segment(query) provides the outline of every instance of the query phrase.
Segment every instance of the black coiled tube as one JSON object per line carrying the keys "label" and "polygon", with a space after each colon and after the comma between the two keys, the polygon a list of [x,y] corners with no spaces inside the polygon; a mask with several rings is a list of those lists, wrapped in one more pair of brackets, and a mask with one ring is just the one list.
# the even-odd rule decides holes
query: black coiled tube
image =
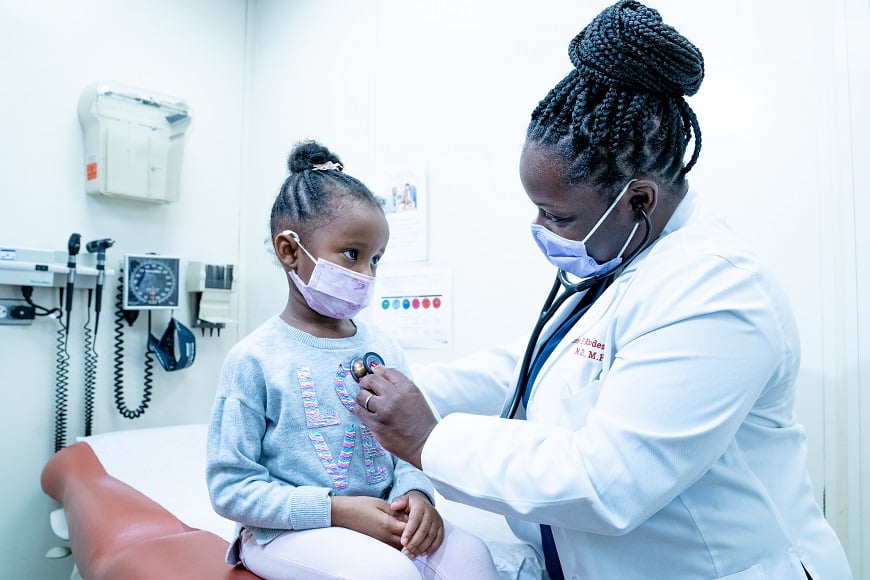
{"label": "black coiled tube", "polygon": [[114,331],[115,342],[113,362],[114,390],[114,398],[117,409],[122,416],[128,419],[135,419],[143,415],[148,406],[151,398],[153,362],[150,351],[146,351],[145,372],[145,378],[141,404],[134,410],[127,407],[124,396],[124,330],[125,314],[123,308],[123,273],[118,276],[117,298],[115,306]]}
{"label": "black coiled tube", "polygon": [[95,332],[90,329],[90,312],[89,310],[88,319],[83,328],[84,354],[84,436],[90,436],[92,432],[95,392],[96,372],[98,364],[98,355],[94,347],[95,337]]}
{"label": "black coiled tube", "polygon": [[139,415],[143,414],[151,399],[151,393],[153,385],[153,380],[154,356],[150,348],[147,348],[145,354],[144,373],[142,397],[142,401],[140,407]]}
{"label": "black coiled tube", "polygon": [[114,343],[113,369],[114,385],[123,385],[123,361],[124,355],[123,336],[124,324],[123,301],[123,286],[122,273],[119,272],[119,277],[117,297],[114,315]]}
{"label": "black coiled tube", "polygon": [[60,313],[58,313],[58,322],[59,326],[56,337],[56,372],[55,395],[55,443],[54,448],[55,452],[60,451],[66,444],[68,391],[69,357],[67,347],[67,330],[63,323]]}

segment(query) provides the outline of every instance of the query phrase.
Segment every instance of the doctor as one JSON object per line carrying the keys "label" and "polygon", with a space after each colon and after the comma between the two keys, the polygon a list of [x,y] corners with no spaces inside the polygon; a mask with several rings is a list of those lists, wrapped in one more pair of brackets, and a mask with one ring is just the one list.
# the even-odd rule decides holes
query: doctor
{"label": "doctor", "polygon": [[[845,580],[852,576],[841,545],[816,504],[807,471],[805,432],[792,413],[800,355],[797,329],[786,296],[724,223],[705,212],[686,179],[702,148],[698,120],[683,97],[697,92],[704,74],[702,53],[649,8],[633,0],[623,0],[604,10],[570,42],[569,52],[574,68],[534,109],[520,161],[521,184],[538,211],[531,230],[545,256],[563,272],[568,298],[549,306],[555,313],[531,342],[533,356],[522,365],[520,353],[502,348],[418,373],[426,397],[398,370],[383,367],[364,379],[355,412],[388,450],[423,469],[445,497],[505,515],[522,534],[532,522],[552,578],[614,579]],[[516,379],[522,388],[515,398],[511,393]]]}

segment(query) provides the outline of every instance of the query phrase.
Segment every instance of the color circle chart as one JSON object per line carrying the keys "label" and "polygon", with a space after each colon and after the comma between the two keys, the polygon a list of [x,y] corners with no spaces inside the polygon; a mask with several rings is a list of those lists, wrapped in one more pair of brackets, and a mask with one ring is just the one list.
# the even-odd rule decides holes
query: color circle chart
{"label": "color circle chart", "polygon": [[373,304],[373,321],[389,333],[404,347],[419,348],[441,348],[449,346],[451,341],[451,308],[449,296],[450,280],[449,269],[429,266],[406,267],[378,272],[376,287],[377,296]]}
{"label": "color circle chart", "polygon": [[392,309],[397,310],[414,310],[421,309],[426,310],[430,308],[435,309],[441,308],[443,304],[443,299],[441,295],[430,295],[426,296],[382,296],[381,307],[384,311]]}

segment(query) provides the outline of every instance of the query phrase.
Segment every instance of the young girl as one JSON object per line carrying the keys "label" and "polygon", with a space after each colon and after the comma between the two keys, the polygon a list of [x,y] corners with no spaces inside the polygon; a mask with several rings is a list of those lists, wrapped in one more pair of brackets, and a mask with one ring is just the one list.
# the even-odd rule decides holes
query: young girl
{"label": "young girl", "polygon": [[270,225],[274,251],[288,278],[289,294],[284,310],[252,332],[231,350],[222,369],[208,436],[207,481],[213,506],[219,514],[237,523],[237,534],[226,557],[229,563],[239,563],[268,580],[336,578],[360,579],[455,578],[497,579],[489,550],[480,539],[443,522],[432,502],[434,491],[429,479],[417,469],[387,453],[351,412],[359,388],[351,374],[351,361],[370,352],[378,353],[387,364],[408,371],[404,355],[393,339],[353,318],[371,299],[376,268],[389,239],[388,225],[379,201],[364,184],[344,172],[340,159],[323,146],[311,141],[296,145],[288,160],[290,171],[272,207]]}

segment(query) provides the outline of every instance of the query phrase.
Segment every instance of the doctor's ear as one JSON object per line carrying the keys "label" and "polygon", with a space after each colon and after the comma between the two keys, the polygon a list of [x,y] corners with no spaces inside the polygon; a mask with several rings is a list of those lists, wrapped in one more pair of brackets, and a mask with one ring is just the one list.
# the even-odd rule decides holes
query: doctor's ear
{"label": "doctor's ear", "polygon": [[641,212],[645,213],[648,215],[652,214],[657,203],[659,191],[657,184],[648,180],[641,180],[632,184],[628,193],[630,194],[629,203],[633,211],[640,217]]}

